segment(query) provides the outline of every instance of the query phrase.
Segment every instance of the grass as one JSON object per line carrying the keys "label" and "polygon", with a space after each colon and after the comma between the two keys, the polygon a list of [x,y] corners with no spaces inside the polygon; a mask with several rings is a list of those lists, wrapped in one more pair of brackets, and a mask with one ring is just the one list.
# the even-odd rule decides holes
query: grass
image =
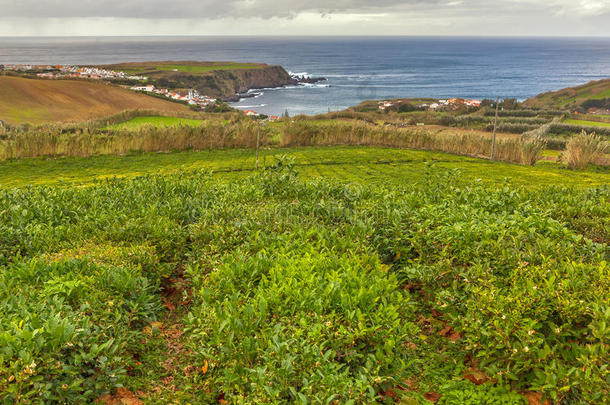
{"label": "grass", "polygon": [[610,123],[605,122],[593,121],[585,120],[569,119],[562,121],[567,124],[578,125],[586,127],[599,127],[610,128]]}
{"label": "grass", "polygon": [[177,117],[151,116],[147,116],[143,117],[136,117],[123,122],[117,123],[106,127],[106,129],[120,130],[121,129],[132,129],[147,125],[151,126],[160,127],[185,126],[197,126],[202,124],[202,120]]}
{"label": "grass", "polygon": [[485,404],[526,405],[526,395],[558,404],[601,403],[607,398],[610,279],[609,257],[610,197],[608,170],[573,172],[551,163],[527,167],[438,153],[375,147],[265,149],[261,157],[265,170],[254,174],[254,151],[242,149],[77,158],[11,160],[0,163],[0,284],[0,401],[8,403],[137,403],[268,403],[326,403]]}
{"label": "grass", "polygon": [[109,68],[131,74],[150,74],[164,72],[178,72],[196,74],[207,73],[215,71],[233,70],[256,69],[260,68],[262,64],[252,63],[220,62],[202,62],[187,61],[183,62],[135,62],[104,66]]}
{"label": "grass", "polygon": [[572,108],[580,105],[587,100],[593,100],[606,98],[610,97],[610,78],[605,80],[593,81],[589,83],[579,86],[562,89],[555,92],[544,93],[536,96],[525,101],[525,105],[533,107],[548,108]]}
{"label": "grass", "polygon": [[257,69],[261,65],[250,63],[230,63],[226,64],[213,64],[208,66],[190,65],[173,64],[165,65],[157,65],[155,68],[158,70],[168,71],[172,71],[176,70],[180,72],[197,73],[203,73],[212,71],[223,70]]}
{"label": "grass", "polygon": [[188,112],[189,108],[183,105],[136,93],[116,86],[88,81],[74,80],[40,80],[9,76],[0,76],[0,118],[12,124],[19,124],[23,123],[38,124],[59,121],[66,121],[77,122],[105,117],[129,109],[149,109],[172,112]]}
{"label": "grass", "polygon": [[[507,181],[516,186],[539,188],[560,184],[568,186],[581,187],[600,185],[610,183],[610,173],[607,168],[600,168],[595,172],[573,172],[556,163],[540,162],[534,167],[526,167],[440,153],[399,149],[364,147],[311,147],[297,149],[283,148],[262,150],[259,157],[261,165],[270,165],[274,156],[288,154],[295,157],[297,168],[305,178],[328,177],[343,182],[401,184],[412,184],[420,181],[428,162],[440,169],[452,170],[459,168],[462,173],[460,181],[466,184],[481,183],[498,186]],[[250,149],[191,151],[168,153],[141,153],[124,156],[96,156],[88,158],[42,158],[0,161],[0,187],[24,187],[31,184],[44,185],[85,185],[101,179],[116,177],[133,177],[151,174],[170,174],[209,171],[219,178],[240,178],[252,173],[255,165],[254,151]]]}

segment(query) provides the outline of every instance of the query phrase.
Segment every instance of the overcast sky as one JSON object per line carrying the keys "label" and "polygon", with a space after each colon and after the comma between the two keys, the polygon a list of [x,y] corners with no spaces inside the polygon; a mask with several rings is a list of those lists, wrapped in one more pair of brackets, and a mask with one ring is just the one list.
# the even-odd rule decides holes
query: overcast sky
{"label": "overcast sky", "polygon": [[45,35],[497,35],[530,36],[610,36],[610,0],[291,0],[29,0],[0,0],[0,36]]}

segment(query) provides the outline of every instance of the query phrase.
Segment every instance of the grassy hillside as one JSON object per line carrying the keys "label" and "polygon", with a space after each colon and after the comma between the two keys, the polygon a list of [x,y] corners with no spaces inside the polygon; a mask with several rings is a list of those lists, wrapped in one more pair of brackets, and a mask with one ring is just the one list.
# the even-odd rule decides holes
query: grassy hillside
{"label": "grassy hillside", "polygon": [[598,81],[593,81],[580,86],[567,88],[560,90],[541,94],[527,100],[523,103],[527,106],[539,108],[549,108],[572,109],[581,106],[586,100],[597,100],[610,98],[610,78]]}
{"label": "grassy hillside", "polygon": [[12,124],[27,123],[35,124],[56,121],[81,121],[103,117],[129,109],[151,109],[165,111],[184,112],[189,111],[187,106],[140,94],[115,86],[93,82],[70,80],[39,80],[9,76],[0,76],[0,119]]}
{"label": "grassy hillside", "polygon": [[[0,402],[101,403],[282,404],[493,404],[520,405],[543,403],[543,396],[555,404],[603,403],[608,396],[610,268],[610,194],[607,173],[573,172],[551,166],[525,167],[429,152],[362,147],[266,150],[265,169],[255,173],[252,149],[67,159],[28,159],[0,162],[0,339]],[[24,172],[47,185],[24,187]],[[66,174],[82,185],[78,188],[58,181]],[[129,179],[90,180],[111,175],[126,175]]]}

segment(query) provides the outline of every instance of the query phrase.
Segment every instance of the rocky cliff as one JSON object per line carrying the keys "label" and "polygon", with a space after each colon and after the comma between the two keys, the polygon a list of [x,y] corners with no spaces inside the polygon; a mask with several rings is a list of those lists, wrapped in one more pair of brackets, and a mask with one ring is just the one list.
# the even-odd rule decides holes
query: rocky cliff
{"label": "rocky cliff", "polygon": [[159,61],[157,62],[132,62],[101,66],[100,67],[117,71],[122,71],[149,78],[148,82],[160,87],[174,90],[197,89],[201,94],[227,100],[234,100],[238,98],[237,94],[246,92],[251,89],[274,87],[279,87],[300,82],[302,78],[292,78],[283,67],[254,63],[216,62],[174,61]]}
{"label": "rocky cliff", "polygon": [[295,80],[280,66],[265,66],[255,69],[223,70],[210,72],[210,74],[205,76],[201,76],[195,79],[198,85],[194,86],[200,93],[221,98],[225,100],[234,100],[238,99],[237,93],[244,93],[251,89],[279,87],[287,85],[294,84]]}

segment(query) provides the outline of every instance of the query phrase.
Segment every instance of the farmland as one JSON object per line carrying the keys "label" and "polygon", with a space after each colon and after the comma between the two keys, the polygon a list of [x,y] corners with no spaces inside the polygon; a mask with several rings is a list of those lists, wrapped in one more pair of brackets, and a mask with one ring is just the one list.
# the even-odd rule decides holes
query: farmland
{"label": "farmland", "polygon": [[202,120],[179,117],[163,116],[144,116],[142,117],[137,117],[108,126],[107,129],[117,130],[126,129],[134,129],[143,126],[168,127],[175,126],[197,126],[202,124]]}
{"label": "farmland", "polygon": [[21,159],[0,162],[0,297],[0,393],[4,402],[75,402],[140,400],[146,403],[355,403],[523,404],[546,397],[553,403],[603,403],[608,396],[609,299],[610,190],[608,169],[597,168],[576,172],[545,161],[531,167],[431,152],[382,148],[344,147],[264,149],[260,155],[261,170],[255,171],[253,150],[237,149],[107,156]]}
{"label": "farmland", "polygon": [[566,119],[564,122],[568,124],[579,125],[583,126],[596,127],[603,127],[607,128],[610,127],[610,123],[608,122],[586,120]]}
{"label": "farmland", "polygon": [[171,102],[135,93],[115,86],[92,82],[71,80],[39,80],[17,77],[0,75],[0,118],[8,123],[15,124],[27,123],[36,124],[59,121],[67,121],[78,122],[103,117],[120,112],[127,109],[150,109],[171,112],[189,112],[188,108],[184,105]]}

